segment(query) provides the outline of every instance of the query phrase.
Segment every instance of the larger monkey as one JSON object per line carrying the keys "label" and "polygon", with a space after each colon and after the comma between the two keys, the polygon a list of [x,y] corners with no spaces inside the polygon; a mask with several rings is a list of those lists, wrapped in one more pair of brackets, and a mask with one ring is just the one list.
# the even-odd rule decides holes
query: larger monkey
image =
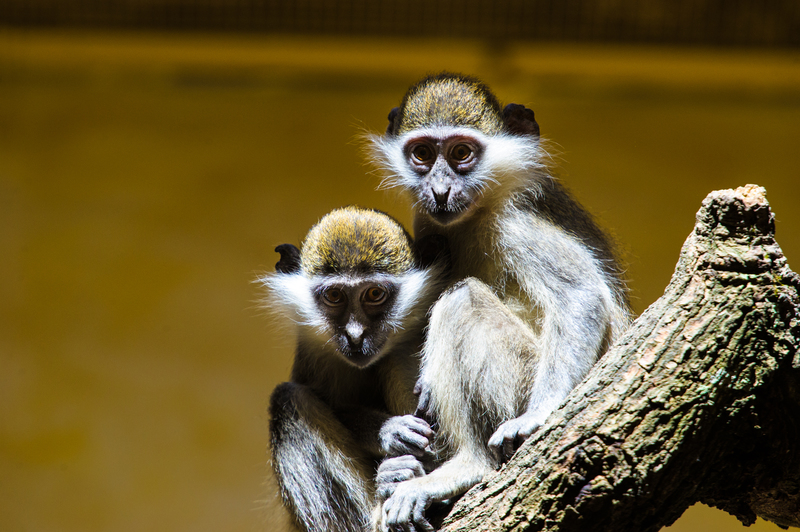
{"label": "larger monkey", "polygon": [[434,305],[423,352],[420,407],[432,413],[439,423],[436,439],[446,463],[428,475],[410,467],[408,457],[386,460],[379,469],[379,492],[389,497],[382,508],[385,528],[433,530],[422,513],[431,502],[460,495],[512,454],[547,418],[630,321],[624,284],[609,241],[593,220],[545,168],[538,127],[532,111],[514,103],[502,108],[490,89],[473,78],[445,73],[426,78],[410,88],[399,107],[391,111],[386,136],[373,138],[374,153],[388,174],[387,183],[408,190],[415,204],[415,238],[438,232],[448,238],[452,263],[452,286]]}
{"label": "larger monkey", "polygon": [[432,265],[434,253],[418,252],[419,247],[395,220],[377,211],[350,207],[332,211],[310,230],[300,250],[288,244],[276,248],[282,255],[275,272],[259,279],[269,290],[269,307],[282,311],[298,325],[297,348],[290,381],[276,387],[270,401],[270,425],[273,465],[283,499],[299,527],[310,532],[361,532],[367,528],[374,505],[374,479],[376,463],[388,453],[424,455],[431,433],[427,423],[407,414],[413,413],[418,400],[412,393],[419,369],[418,352],[422,344],[427,312],[439,293],[438,265]]}

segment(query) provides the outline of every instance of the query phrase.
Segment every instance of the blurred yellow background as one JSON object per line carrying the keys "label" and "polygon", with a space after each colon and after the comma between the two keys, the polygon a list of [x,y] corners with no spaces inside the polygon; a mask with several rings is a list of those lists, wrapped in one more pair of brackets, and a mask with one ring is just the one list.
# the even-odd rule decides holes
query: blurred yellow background
{"label": "blurred yellow background", "polygon": [[[274,494],[267,484],[267,401],[273,386],[287,379],[292,357],[291,333],[277,329],[258,307],[257,273],[273,269],[276,244],[300,241],[309,227],[330,208],[353,203],[379,208],[410,224],[408,203],[392,192],[376,191],[379,179],[364,162],[362,134],[385,130],[387,114],[410,84],[426,73],[447,69],[481,76],[505,103],[518,101],[534,109],[543,134],[557,154],[557,174],[616,237],[626,260],[635,309],[639,313],[663,293],[702,198],[711,190],[755,183],[766,187],[777,221],[777,237],[792,265],[800,268],[800,181],[797,125],[800,121],[800,53],[794,51],[534,44],[488,46],[476,41],[408,39],[228,36],[220,35],[0,30],[0,529],[12,531],[238,531],[275,530]],[[697,505],[674,524],[673,531],[735,531],[743,528],[733,517]],[[779,530],[761,520],[752,530]]]}

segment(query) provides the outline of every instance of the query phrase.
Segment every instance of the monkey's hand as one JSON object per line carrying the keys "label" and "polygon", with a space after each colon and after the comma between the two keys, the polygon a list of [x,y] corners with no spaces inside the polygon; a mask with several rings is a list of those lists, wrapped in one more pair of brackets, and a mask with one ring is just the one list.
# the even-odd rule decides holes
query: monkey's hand
{"label": "monkey's hand", "polygon": [[488,445],[499,465],[509,460],[514,453],[525,440],[543,424],[549,412],[543,415],[536,413],[527,412],[519,417],[502,423],[488,441]]}
{"label": "monkey's hand", "polygon": [[434,528],[425,517],[424,513],[434,500],[426,490],[415,482],[404,482],[396,485],[393,494],[383,503],[383,526],[385,531],[424,532],[434,532]]}
{"label": "monkey's hand", "polygon": [[433,436],[433,431],[426,421],[413,415],[392,416],[383,424],[379,432],[380,447],[387,457],[396,457],[404,455],[412,455],[418,458],[431,455],[432,453],[430,444]]}
{"label": "monkey's hand", "polygon": [[378,468],[376,476],[377,494],[379,499],[383,501],[391,497],[400,483],[410,479],[425,476],[425,471],[423,465],[415,456],[408,455],[391,458],[388,458],[382,461]]}

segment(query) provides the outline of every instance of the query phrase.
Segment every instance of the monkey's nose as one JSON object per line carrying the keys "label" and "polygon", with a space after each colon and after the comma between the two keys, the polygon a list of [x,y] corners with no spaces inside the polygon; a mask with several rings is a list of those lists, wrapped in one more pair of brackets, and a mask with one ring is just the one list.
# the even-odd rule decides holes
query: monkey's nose
{"label": "monkey's nose", "polygon": [[440,193],[433,189],[433,194],[437,207],[442,208],[446,206],[449,195],[452,187],[448,187],[446,191]]}
{"label": "monkey's nose", "polygon": [[345,329],[349,340],[352,345],[359,346],[361,343],[365,328],[362,324],[352,321],[346,325]]}

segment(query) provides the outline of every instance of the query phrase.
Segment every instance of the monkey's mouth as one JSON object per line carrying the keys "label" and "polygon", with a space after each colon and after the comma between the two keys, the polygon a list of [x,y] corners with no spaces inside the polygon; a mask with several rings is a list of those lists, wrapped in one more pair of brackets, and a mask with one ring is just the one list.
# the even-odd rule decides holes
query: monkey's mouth
{"label": "monkey's mouth", "polygon": [[374,342],[366,341],[359,344],[354,343],[343,337],[339,342],[339,350],[346,360],[350,363],[358,367],[365,367],[369,365],[379,358],[378,355],[383,345],[377,346]]}
{"label": "monkey's mouth", "polygon": [[450,225],[462,219],[470,210],[470,205],[459,204],[455,205],[449,205],[441,207],[434,204],[428,206],[427,211],[431,218],[440,225]]}
{"label": "monkey's mouth", "polygon": [[460,220],[473,210],[475,204],[475,200],[464,194],[453,194],[444,202],[437,201],[433,198],[426,198],[422,203],[427,214],[439,225],[450,225]]}
{"label": "monkey's mouth", "polygon": [[360,351],[358,352],[352,352],[346,355],[348,361],[353,364],[359,367],[365,367],[371,364],[374,360],[374,356]]}

